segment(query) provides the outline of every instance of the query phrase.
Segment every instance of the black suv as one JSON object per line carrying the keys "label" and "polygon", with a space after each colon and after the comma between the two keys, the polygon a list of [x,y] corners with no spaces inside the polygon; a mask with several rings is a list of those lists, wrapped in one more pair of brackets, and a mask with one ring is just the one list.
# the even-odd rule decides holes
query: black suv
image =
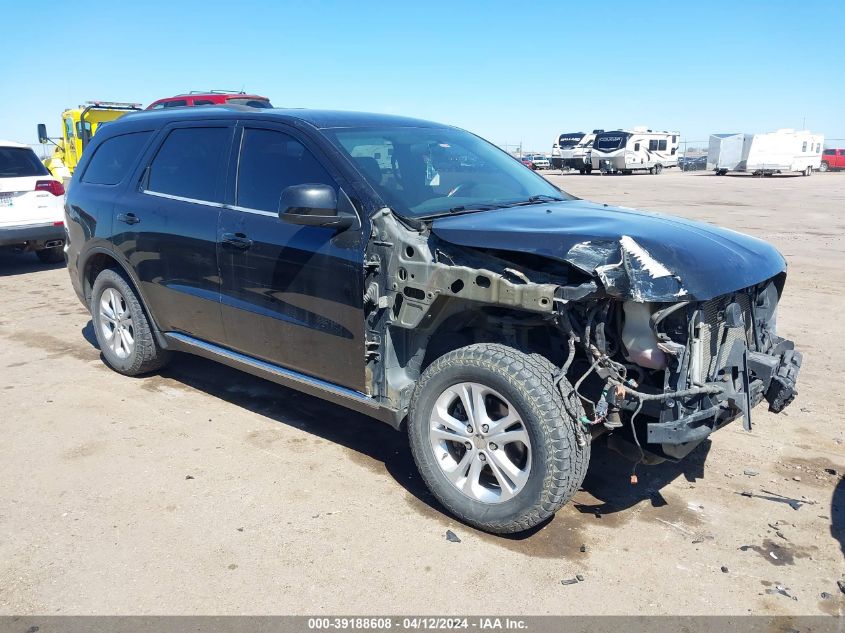
{"label": "black suv", "polygon": [[223,106],[130,114],[110,124],[93,139],[72,179],[66,202],[69,271],[75,291],[89,309],[104,361],[121,374],[136,375],[160,369],[174,351],[198,354],[369,415],[408,432],[414,458],[427,485],[447,509],[466,522],[492,532],[524,531],[549,517],[575,494],[586,472],[592,443],[600,438],[641,464],[682,458],[714,430],[741,416],[750,429],[752,407],[765,399],[776,412],[791,401],[802,356],[775,332],[776,309],[785,280],[785,259],[766,243],[734,232],[681,219],[586,202],[566,194],[498,148],[460,129],[412,119],[356,113]]}

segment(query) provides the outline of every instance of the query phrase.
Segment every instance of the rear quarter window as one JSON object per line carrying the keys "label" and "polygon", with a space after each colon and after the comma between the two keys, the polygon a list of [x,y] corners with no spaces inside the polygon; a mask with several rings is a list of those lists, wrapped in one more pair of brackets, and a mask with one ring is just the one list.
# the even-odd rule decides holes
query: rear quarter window
{"label": "rear quarter window", "polygon": [[116,136],[107,140],[100,144],[86,169],[82,179],[83,183],[106,185],[115,185],[121,182],[128,174],[143,147],[151,136],[152,132],[140,132]]}
{"label": "rear quarter window", "polygon": [[22,177],[49,175],[48,171],[38,158],[32,149],[25,147],[0,147],[0,178]]}

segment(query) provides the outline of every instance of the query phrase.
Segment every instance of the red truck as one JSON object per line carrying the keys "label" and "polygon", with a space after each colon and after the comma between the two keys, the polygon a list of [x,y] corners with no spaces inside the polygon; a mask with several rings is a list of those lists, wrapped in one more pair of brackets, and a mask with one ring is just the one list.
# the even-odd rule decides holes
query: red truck
{"label": "red truck", "polygon": [[273,108],[267,97],[232,91],[212,90],[207,92],[195,91],[157,100],[148,106],[147,110],[175,107],[185,107],[224,104],[246,105],[261,108]]}
{"label": "red truck", "polygon": [[822,155],[822,160],[819,167],[819,172],[824,172],[836,170],[845,169],[845,149],[824,149]]}

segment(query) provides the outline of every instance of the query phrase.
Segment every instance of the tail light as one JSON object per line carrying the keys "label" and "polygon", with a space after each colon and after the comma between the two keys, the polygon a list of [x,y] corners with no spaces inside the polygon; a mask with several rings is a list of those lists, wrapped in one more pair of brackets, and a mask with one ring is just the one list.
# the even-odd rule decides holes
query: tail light
{"label": "tail light", "polygon": [[65,189],[62,183],[56,180],[38,180],[35,185],[35,191],[46,191],[56,196],[61,196],[65,194]]}

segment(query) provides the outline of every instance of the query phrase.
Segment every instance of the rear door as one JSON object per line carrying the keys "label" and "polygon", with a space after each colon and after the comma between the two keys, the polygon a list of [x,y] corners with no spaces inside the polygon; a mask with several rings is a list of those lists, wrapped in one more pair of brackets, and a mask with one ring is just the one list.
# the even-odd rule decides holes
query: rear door
{"label": "rear door", "polygon": [[304,138],[282,125],[247,123],[238,130],[230,180],[235,180],[235,206],[221,211],[218,234],[220,267],[222,278],[222,312],[228,346],[240,352],[312,376],[363,392],[364,388],[363,240],[359,224],[341,233],[328,227],[293,225],[278,218],[280,192],[288,186],[309,183],[328,184],[338,190],[339,199],[344,197],[329,162]]}
{"label": "rear door", "polygon": [[160,329],[185,333],[200,339],[219,343],[224,339],[219,305],[220,281],[217,264],[216,227],[225,196],[227,166],[234,126],[230,121],[202,121],[174,124],[165,128],[145,160],[139,185],[128,189],[115,206],[113,229],[115,246],[136,272],[143,293]]}
{"label": "rear door", "polygon": [[64,198],[44,189],[36,190],[36,186],[39,181],[50,181],[54,180],[32,149],[25,147],[0,146],[0,227],[40,224],[63,221],[62,206]]}

